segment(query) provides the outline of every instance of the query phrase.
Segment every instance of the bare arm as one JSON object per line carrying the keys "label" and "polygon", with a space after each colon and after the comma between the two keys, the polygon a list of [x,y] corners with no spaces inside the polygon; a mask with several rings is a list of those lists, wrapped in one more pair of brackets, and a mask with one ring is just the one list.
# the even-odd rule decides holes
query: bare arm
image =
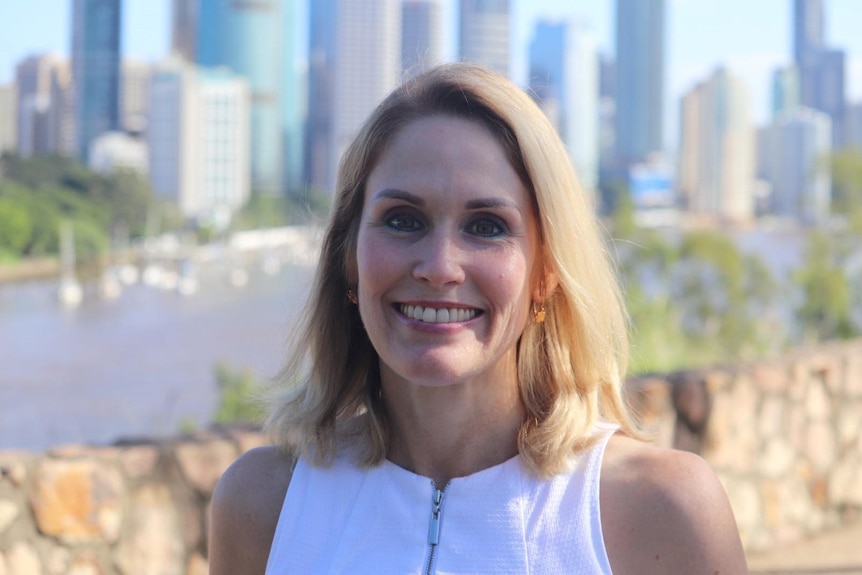
{"label": "bare arm", "polygon": [[275,447],[261,447],[245,453],[226,470],[216,487],[212,501],[209,534],[209,561],[210,575],[264,575],[271,545],[293,467],[293,462],[278,452]]}
{"label": "bare arm", "polygon": [[612,568],[616,573],[733,575],[749,573],[734,517],[726,494],[716,475],[706,462],[698,456],[685,452],[656,449],[624,437],[614,437],[609,445],[601,483],[601,500],[603,533]]}

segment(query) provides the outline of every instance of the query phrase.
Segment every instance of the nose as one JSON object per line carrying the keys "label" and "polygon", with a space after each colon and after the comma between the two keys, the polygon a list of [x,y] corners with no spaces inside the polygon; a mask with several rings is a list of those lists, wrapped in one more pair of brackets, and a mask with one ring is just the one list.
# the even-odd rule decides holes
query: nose
{"label": "nose", "polygon": [[434,286],[444,286],[448,284],[459,284],[464,281],[465,275],[462,263],[463,252],[453,234],[438,229],[416,245],[418,256],[413,272],[414,278],[428,283]]}

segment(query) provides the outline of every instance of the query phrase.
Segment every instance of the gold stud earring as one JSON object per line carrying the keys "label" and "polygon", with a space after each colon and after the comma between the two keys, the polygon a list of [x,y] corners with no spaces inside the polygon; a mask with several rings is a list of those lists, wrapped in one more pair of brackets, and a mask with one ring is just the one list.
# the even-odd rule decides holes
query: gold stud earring
{"label": "gold stud earring", "polygon": [[347,299],[350,303],[354,304],[358,304],[358,298],[356,294],[352,288],[348,288],[347,293]]}
{"label": "gold stud earring", "polygon": [[546,313],[545,306],[543,302],[538,304],[534,301],[532,304],[532,310],[534,322],[537,324],[540,324],[544,322],[546,317]]}

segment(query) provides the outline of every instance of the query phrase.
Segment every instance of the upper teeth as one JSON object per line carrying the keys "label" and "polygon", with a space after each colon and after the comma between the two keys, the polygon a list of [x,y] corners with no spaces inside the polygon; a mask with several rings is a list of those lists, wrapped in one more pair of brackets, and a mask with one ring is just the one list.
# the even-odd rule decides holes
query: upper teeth
{"label": "upper teeth", "polygon": [[428,307],[400,304],[400,312],[404,315],[410,318],[429,323],[440,323],[463,322],[475,317],[476,313],[476,309],[452,308],[445,308],[437,309]]}

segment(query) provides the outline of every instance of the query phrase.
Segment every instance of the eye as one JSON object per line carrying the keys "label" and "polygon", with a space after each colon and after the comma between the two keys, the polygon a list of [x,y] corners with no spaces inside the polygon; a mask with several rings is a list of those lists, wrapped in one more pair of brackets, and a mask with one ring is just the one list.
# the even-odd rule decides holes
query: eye
{"label": "eye", "polygon": [[393,230],[403,232],[410,232],[415,231],[421,228],[421,223],[417,218],[409,214],[403,213],[396,213],[386,218],[385,222],[386,226]]}
{"label": "eye", "polygon": [[467,231],[472,234],[482,237],[488,238],[498,236],[506,232],[504,224],[495,218],[484,217],[473,221],[467,226]]}

